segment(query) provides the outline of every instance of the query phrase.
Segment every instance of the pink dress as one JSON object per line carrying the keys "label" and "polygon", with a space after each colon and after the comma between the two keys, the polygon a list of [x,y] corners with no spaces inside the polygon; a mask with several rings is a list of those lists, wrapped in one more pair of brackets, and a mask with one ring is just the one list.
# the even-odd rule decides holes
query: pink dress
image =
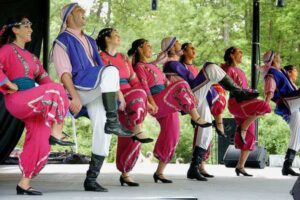
{"label": "pink dress", "polygon": [[154,116],[158,121],[160,123],[161,129],[158,139],[155,146],[154,153],[155,157],[161,161],[165,163],[169,162],[171,160],[176,148],[177,142],[178,144],[180,126],[179,121],[178,111],[183,111],[189,113],[195,106],[195,98],[186,81],[182,80],[177,81],[168,85],[167,79],[163,73],[156,65],[150,63],[146,63],[138,62],[135,68],[136,73],[140,80],[142,85],[146,92],[148,96],[152,96],[158,107],[158,112]]}
{"label": "pink dress", "polygon": [[[144,90],[141,86],[139,80],[136,75],[129,60],[124,54],[118,53],[114,56],[112,56],[105,52],[101,52],[100,56],[104,64],[106,65],[110,64],[115,66],[119,69],[120,81],[120,89],[123,94],[125,99],[126,105],[125,111],[119,111],[119,119],[123,126],[132,131],[136,125],[141,124],[144,120],[147,114],[147,98],[146,94]],[[135,142],[130,138],[122,137],[118,137],[117,152],[116,162],[118,170],[122,172],[122,173],[131,171],[134,166],[140,152],[140,142]]]}
{"label": "pink dress", "polygon": [[[230,98],[228,102],[228,108],[231,114],[233,114],[237,125],[240,126],[248,117],[253,116],[261,116],[272,111],[269,104],[262,100],[257,99],[253,99],[240,102],[237,102],[235,98]],[[253,150],[255,147],[256,136],[255,133],[255,125],[253,122],[249,127],[246,134],[246,144],[243,144],[239,135],[236,132],[234,139],[235,144],[236,148],[243,150]],[[222,65],[222,67],[227,74],[233,79],[236,84],[244,89],[248,89],[247,79],[244,72],[240,68],[231,66]]]}
{"label": "pink dress", "polygon": [[[69,104],[67,96],[63,87],[59,84],[53,82],[40,64],[39,59],[29,52],[13,44],[6,44],[0,50],[0,90],[5,96],[5,104],[8,111],[15,117],[23,121],[27,130],[22,152],[19,158],[19,164],[23,174],[23,177],[32,178],[37,175],[46,163],[50,151],[49,138],[51,131],[51,127],[53,123],[63,123]],[[5,80],[9,80],[16,83],[19,86],[19,90],[12,94],[7,94],[6,89]],[[20,79],[29,81],[33,83],[33,86],[23,90],[22,89],[26,82],[16,82]],[[34,82],[41,84],[38,86],[34,86]]]}

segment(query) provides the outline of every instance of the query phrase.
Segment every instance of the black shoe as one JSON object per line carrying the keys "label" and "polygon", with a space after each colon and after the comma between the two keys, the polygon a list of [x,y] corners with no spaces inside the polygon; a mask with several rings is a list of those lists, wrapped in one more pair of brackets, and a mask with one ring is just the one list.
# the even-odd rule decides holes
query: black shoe
{"label": "black shoe", "polygon": [[214,119],[212,123],[215,128],[216,131],[219,136],[223,138],[227,138],[227,134],[226,136],[225,132],[223,132],[217,128],[217,124],[215,120]]}
{"label": "black shoe", "polygon": [[124,186],[124,183],[128,185],[129,186],[135,187],[139,186],[139,183],[126,181],[124,180],[130,176],[124,177],[121,175],[119,181],[120,179],[121,186]]}
{"label": "black shoe", "polygon": [[[242,137],[242,131],[241,126],[238,126],[237,129],[237,131],[239,135],[241,140],[244,145],[247,144],[246,139]],[[243,131],[245,131],[244,129]]]}
{"label": "black shoe", "polygon": [[209,174],[205,171],[203,171],[199,170],[200,174],[205,177],[208,178],[212,178],[215,176],[210,174]]}
{"label": "black shoe", "polygon": [[64,139],[69,137],[69,135],[63,132],[63,133],[65,136],[60,139],[53,137],[55,136],[50,135],[49,140],[49,144],[51,145],[55,145],[57,144],[63,146],[74,146],[75,144],[75,143],[68,141],[64,141]]}
{"label": "black shoe", "polygon": [[133,141],[137,141],[136,140],[140,142],[141,143],[149,143],[155,141],[151,138],[139,138],[136,136],[140,134],[143,132],[140,132],[131,137]]}
{"label": "black shoe", "polygon": [[156,175],[158,174],[154,173],[153,178],[155,183],[159,182],[158,181],[158,180],[162,182],[163,183],[173,183],[173,181],[172,180],[164,179],[166,178],[161,178],[159,177],[163,174]]}
{"label": "black shoe", "polygon": [[18,184],[16,188],[17,194],[18,195],[43,195],[42,192],[36,190],[31,187],[30,187],[26,190],[22,188],[21,188]]}
{"label": "black shoe", "polygon": [[235,168],[236,175],[239,176],[241,174],[245,176],[251,177],[254,175],[249,174],[244,170],[243,169]]}
{"label": "black shoe", "polygon": [[300,174],[296,172],[291,168],[290,167],[288,168],[283,168],[282,171],[282,175],[287,176],[289,175],[294,176],[299,176]]}
{"label": "black shoe", "polygon": [[200,123],[196,122],[200,119],[202,118],[200,116],[197,120],[197,121],[192,120],[191,121],[191,122],[194,127],[199,126],[203,128],[206,128],[212,126],[212,123],[207,122],[203,124],[198,124]]}

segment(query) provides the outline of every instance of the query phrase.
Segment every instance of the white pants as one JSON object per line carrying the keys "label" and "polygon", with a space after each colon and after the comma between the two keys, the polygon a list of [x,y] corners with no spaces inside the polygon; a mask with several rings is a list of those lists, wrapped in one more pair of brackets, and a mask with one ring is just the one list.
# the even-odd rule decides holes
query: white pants
{"label": "white pants", "polygon": [[87,91],[77,90],[79,96],[81,101],[82,105],[86,106],[88,114],[90,118],[92,126],[93,131],[92,146],[92,153],[98,155],[106,157],[108,155],[111,138],[111,134],[107,134],[104,132],[104,128],[106,121],[106,112],[103,105],[102,93],[112,92],[116,92],[120,89],[119,80],[119,72],[117,68],[113,66],[107,66],[101,71],[100,75],[101,77],[99,85],[95,89]]}
{"label": "white pants", "polygon": [[[199,103],[197,109],[200,116],[202,118],[208,122],[212,122],[211,116],[211,112],[206,97],[212,85],[212,84],[217,83],[223,79],[225,77],[226,73],[220,67],[215,64],[211,64],[207,66],[206,65],[205,71],[209,80],[207,83],[200,88],[198,90],[194,91],[195,96],[199,99]],[[196,142],[196,146],[198,146],[204,149],[208,149],[210,142],[211,144],[212,136],[212,127],[203,128],[199,127],[198,128]]]}
{"label": "white pants", "polygon": [[290,135],[289,148],[295,150],[297,153],[300,149],[300,108],[300,100],[299,96],[298,98],[293,97],[291,98],[286,98],[285,100],[289,106],[289,107],[291,114],[289,122],[290,131]]}

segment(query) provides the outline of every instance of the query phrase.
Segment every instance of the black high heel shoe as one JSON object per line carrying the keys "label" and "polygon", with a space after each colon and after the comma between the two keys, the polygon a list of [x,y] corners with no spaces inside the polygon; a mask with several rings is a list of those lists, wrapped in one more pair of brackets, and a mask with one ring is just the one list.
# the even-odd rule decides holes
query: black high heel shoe
{"label": "black high heel shoe", "polygon": [[173,183],[173,181],[168,179],[163,178],[159,178],[161,177],[159,176],[163,174],[156,175],[158,174],[154,173],[153,178],[155,183],[159,182],[158,181],[158,180],[162,182],[163,183]]}
{"label": "black high heel shoe", "polygon": [[242,169],[238,168],[235,168],[236,175],[239,176],[241,174],[245,176],[252,177],[253,175],[247,173],[242,167]]}
{"label": "black high heel shoe", "polygon": [[[217,124],[215,120],[214,119],[212,123],[215,128],[216,131],[219,136],[223,138],[227,138],[227,135],[224,133],[226,132],[224,132],[219,129],[218,130]],[[222,123],[217,123],[220,124],[224,124]]]}
{"label": "black high heel shoe", "polygon": [[18,184],[16,188],[17,194],[18,195],[26,195],[24,194],[29,195],[42,195],[42,192],[36,190],[31,187],[30,187],[26,190],[22,188],[21,188]]}
{"label": "black high heel shoe", "polygon": [[51,145],[55,145],[57,144],[63,146],[74,146],[75,144],[75,143],[68,141],[64,141],[64,139],[70,137],[69,135],[63,132],[64,137],[60,138],[62,139],[55,138],[55,137],[51,135],[49,138],[49,144]]}
{"label": "black high heel shoe", "polygon": [[140,132],[131,137],[133,141],[137,141],[136,140],[140,142],[141,143],[148,143],[153,142],[153,139],[151,138],[139,138],[136,136],[140,134],[143,132]]}
{"label": "black high heel shoe", "polygon": [[246,139],[242,137],[242,131],[248,131],[246,130],[242,130],[240,125],[239,127],[238,125],[237,130],[237,131],[239,135],[241,140],[244,145],[248,143],[247,142]]}
{"label": "black high heel shoe", "polygon": [[192,120],[191,121],[192,124],[195,128],[195,126],[199,126],[203,128],[206,128],[212,126],[212,123],[207,122],[203,124],[199,124],[198,121],[199,120],[202,118],[200,116],[196,121]]}
{"label": "black high heel shoe", "polygon": [[124,184],[128,184],[126,185],[135,187],[139,186],[139,183],[126,181],[124,180],[130,176],[124,177],[121,175],[119,181],[120,179],[121,186],[124,186]]}

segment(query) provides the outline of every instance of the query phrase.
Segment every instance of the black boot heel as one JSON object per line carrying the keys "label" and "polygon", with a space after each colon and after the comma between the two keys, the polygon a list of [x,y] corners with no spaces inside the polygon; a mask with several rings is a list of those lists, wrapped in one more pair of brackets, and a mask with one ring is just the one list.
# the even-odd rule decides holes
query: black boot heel
{"label": "black boot heel", "polygon": [[[223,132],[219,129],[217,128],[217,124],[215,120],[213,120],[212,124],[215,128],[216,131],[219,136],[226,139],[227,138],[227,134],[226,136],[225,132]],[[224,124],[222,123],[217,123],[220,124]]]}
{"label": "black boot heel", "polygon": [[245,171],[241,170],[243,169],[235,168],[236,175],[239,176],[241,174],[245,176],[251,177],[254,175],[249,174]]}

